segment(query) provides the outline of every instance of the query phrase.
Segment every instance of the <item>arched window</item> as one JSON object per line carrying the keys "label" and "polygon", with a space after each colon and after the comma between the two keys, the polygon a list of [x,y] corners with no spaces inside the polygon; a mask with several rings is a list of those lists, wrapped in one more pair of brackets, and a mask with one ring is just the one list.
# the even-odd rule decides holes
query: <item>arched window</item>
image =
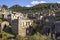
{"label": "arched window", "polygon": [[23,25],[24,27],[24,23],[23,21]]}
{"label": "arched window", "polygon": [[26,25],[27,27],[27,23],[26,21]]}

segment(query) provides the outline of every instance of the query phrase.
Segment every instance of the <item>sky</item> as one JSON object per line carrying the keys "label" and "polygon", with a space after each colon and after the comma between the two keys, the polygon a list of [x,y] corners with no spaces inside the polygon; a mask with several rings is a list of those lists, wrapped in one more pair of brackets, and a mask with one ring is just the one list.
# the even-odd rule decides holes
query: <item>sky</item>
{"label": "sky", "polygon": [[4,5],[8,5],[6,6],[10,7],[16,4],[17,4],[21,6],[30,7],[38,4],[45,3],[60,3],[60,0],[0,0],[0,6]]}

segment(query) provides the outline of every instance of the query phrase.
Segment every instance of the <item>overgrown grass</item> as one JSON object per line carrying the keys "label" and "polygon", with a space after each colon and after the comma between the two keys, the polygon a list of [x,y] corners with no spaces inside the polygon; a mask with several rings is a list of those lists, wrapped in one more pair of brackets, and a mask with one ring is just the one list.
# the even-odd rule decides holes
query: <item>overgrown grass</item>
{"label": "overgrown grass", "polygon": [[2,40],[7,40],[9,38],[13,38],[15,36],[6,32],[2,31]]}
{"label": "overgrown grass", "polygon": [[2,34],[7,36],[5,37],[14,37],[14,35],[3,31],[3,33]]}
{"label": "overgrown grass", "polygon": [[0,21],[1,24],[3,22],[1,18]]}

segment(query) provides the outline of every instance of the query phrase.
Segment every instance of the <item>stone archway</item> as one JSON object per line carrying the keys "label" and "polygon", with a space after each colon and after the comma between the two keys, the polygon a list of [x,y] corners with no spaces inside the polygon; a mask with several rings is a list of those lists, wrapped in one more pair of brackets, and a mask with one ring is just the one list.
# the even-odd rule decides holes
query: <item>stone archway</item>
{"label": "stone archway", "polygon": [[9,22],[5,21],[1,23],[1,32],[3,30],[5,26],[8,27],[9,27]]}

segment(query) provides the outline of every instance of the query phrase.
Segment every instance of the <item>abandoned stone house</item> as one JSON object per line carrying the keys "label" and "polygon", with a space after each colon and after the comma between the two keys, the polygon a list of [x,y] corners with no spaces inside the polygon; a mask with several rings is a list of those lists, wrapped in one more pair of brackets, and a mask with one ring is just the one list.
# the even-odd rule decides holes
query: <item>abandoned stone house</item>
{"label": "abandoned stone house", "polygon": [[19,15],[21,17],[23,17],[23,14],[22,13],[14,12],[11,14],[11,20],[18,19]]}
{"label": "abandoned stone house", "polygon": [[[31,33],[29,33],[31,31],[28,28],[30,27],[33,21],[29,19],[27,19],[27,16],[21,13],[18,13],[18,12],[14,12],[13,13],[9,11],[4,11],[2,13],[3,18],[5,21],[8,21],[11,24],[12,31],[16,35],[26,36],[28,33],[31,34]],[[28,30],[27,30],[28,29]]]}
{"label": "abandoned stone house", "polygon": [[[8,20],[8,22],[10,22],[12,30],[12,32],[16,35],[26,36],[27,34],[31,34],[32,30],[31,28],[30,30],[30,26],[32,26],[33,20],[27,19],[28,15],[27,17],[27,13],[25,16],[23,13],[14,12],[12,13],[11,11],[5,10],[1,12],[0,13],[2,13],[3,18],[2,16],[2,18]],[[44,23],[44,28],[42,29],[46,29],[46,28],[50,29],[53,22],[54,24],[55,21],[54,16],[60,17],[59,16],[59,14],[55,14],[53,13],[51,14],[50,14],[47,16],[42,15],[38,14],[39,16],[38,20],[39,19],[40,21],[43,17],[44,18],[44,22],[43,25]],[[32,15],[28,14],[31,16],[35,17],[35,15]],[[46,30],[42,31],[45,32],[45,31]],[[36,15],[37,17],[37,14]],[[52,15],[52,16],[51,17],[51,15]]]}
{"label": "abandoned stone house", "polygon": [[60,21],[56,21],[55,24],[55,33],[60,33]]}
{"label": "abandoned stone house", "polygon": [[44,24],[42,34],[46,35],[50,35],[48,34],[50,33],[55,21],[55,18],[52,16],[46,16],[45,18],[44,16],[44,21],[43,26]]}
{"label": "abandoned stone house", "polygon": [[55,12],[50,10],[49,11],[48,16],[55,16]]}
{"label": "abandoned stone house", "polygon": [[[60,34],[60,11],[57,11],[55,12],[56,16],[55,14],[56,18],[55,21],[56,19],[55,26],[55,34],[59,33]],[[60,36],[60,35],[59,35],[59,36]]]}
{"label": "abandoned stone house", "polygon": [[[34,21],[26,19],[22,14],[21,16],[19,16],[11,21],[12,30],[15,35],[17,35],[17,34],[22,36],[26,36],[27,34],[27,30],[28,32],[30,31],[26,29],[29,28],[29,25],[30,27],[33,22]],[[16,17],[16,16],[15,15],[15,17]]]}
{"label": "abandoned stone house", "polygon": [[6,20],[5,21],[7,20],[8,22],[11,18],[12,11],[6,10],[7,9],[2,9],[1,13],[2,15],[2,20]]}
{"label": "abandoned stone house", "polygon": [[[58,11],[54,13],[54,16],[47,16],[45,17],[45,23],[44,24],[43,32],[44,34],[48,35],[49,32],[53,32],[53,36],[56,38],[56,37],[59,37],[60,36],[60,12]],[[54,16],[56,16],[54,17]],[[48,24],[48,25],[47,25]]]}
{"label": "abandoned stone house", "polygon": [[[27,19],[27,15],[22,14],[24,13],[13,12],[13,13],[10,11],[4,9],[1,13],[2,15],[2,17],[4,21],[8,21],[11,25],[12,33],[16,35],[26,36],[27,34],[31,34],[31,30],[33,29],[30,29],[30,27],[33,22],[33,20]],[[4,22],[5,24],[4,25],[8,22]],[[3,26],[2,25],[2,27],[3,27]]]}

